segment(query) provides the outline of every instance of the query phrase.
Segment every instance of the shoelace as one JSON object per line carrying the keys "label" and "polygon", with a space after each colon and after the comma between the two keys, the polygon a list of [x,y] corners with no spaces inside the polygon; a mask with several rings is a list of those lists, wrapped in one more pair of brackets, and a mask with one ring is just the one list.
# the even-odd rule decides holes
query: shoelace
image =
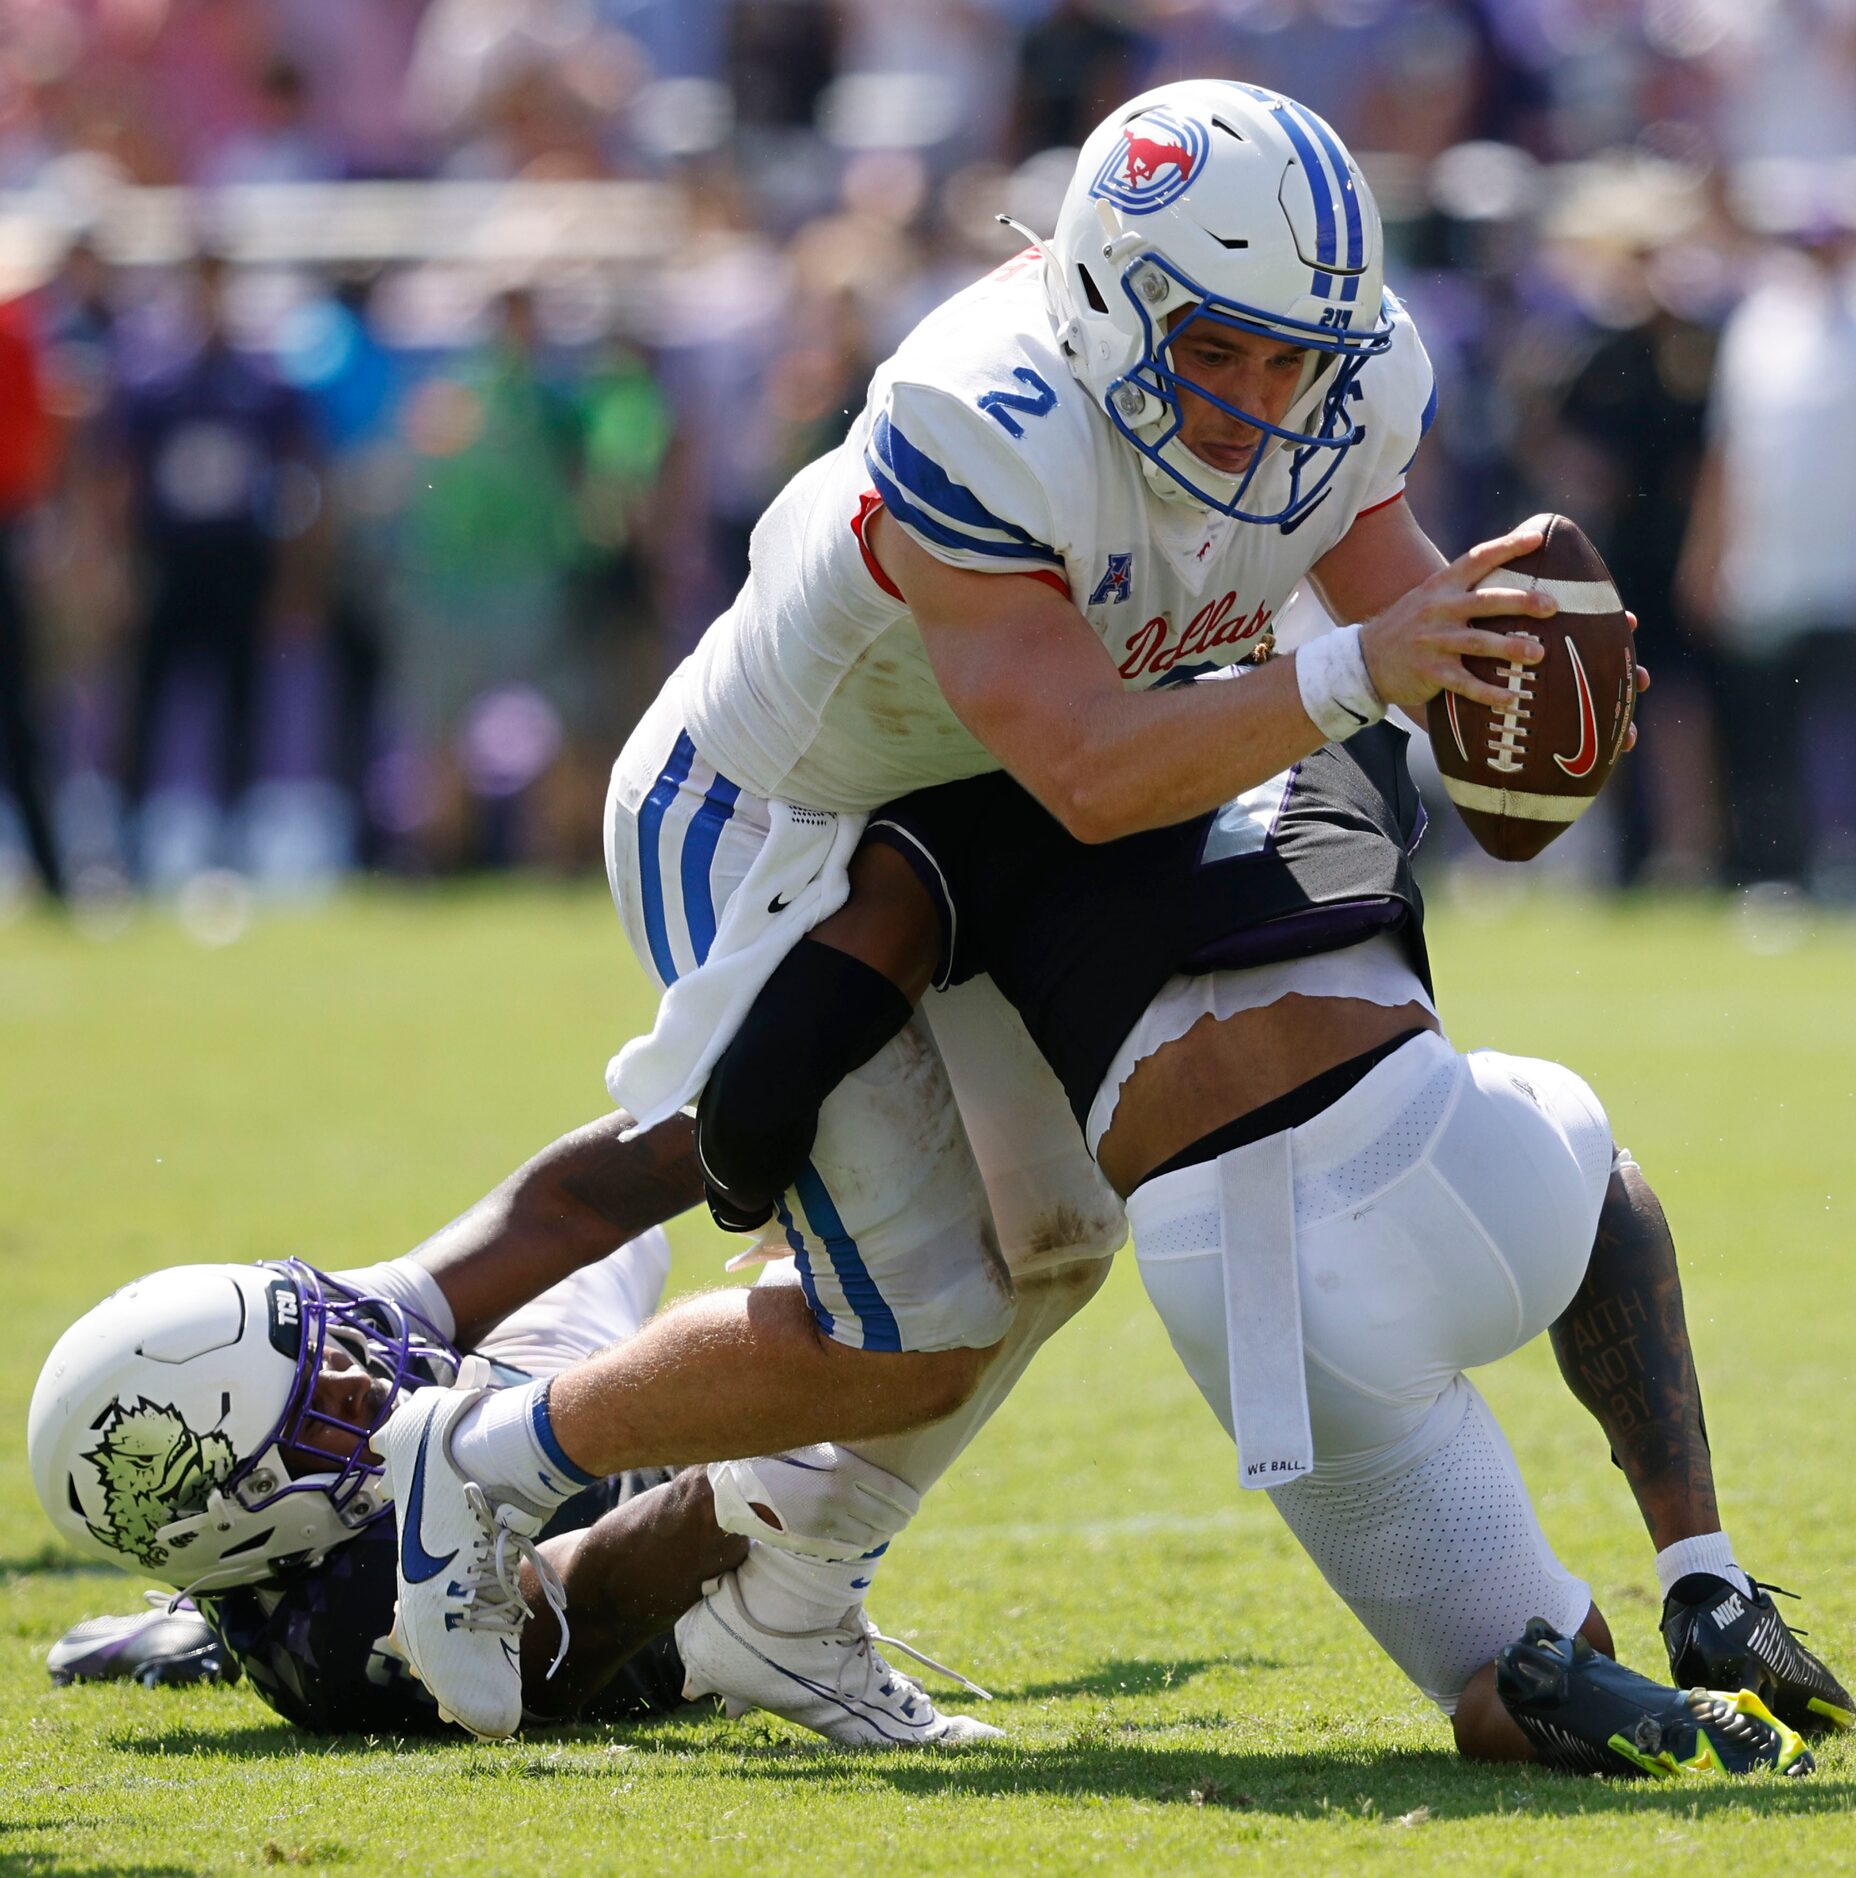
{"label": "shoelace", "polygon": [[[1802,1601],[1802,1595],[1770,1581],[1762,1581],[1748,1577],[1756,1597],[1762,1593],[1773,1593],[1796,1602]],[[1807,1638],[1812,1633],[1791,1623],[1784,1623],[1784,1628],[1794,1642]]]}
{"label": "shoelace", "polygon": [[493,1509],[481,1485],[465,1482],[466,1503],[482,1525],[489,1545],[487,1557],[480,1554],[462,1574],[463,1604],[457,1620],[460,1628],[516,1636],[522,1622],[535,1614],[520,1590],[519,1569],[523,1559],[533,1566],[544,1600],[556,1620],[560,1641],[546,1675],[551,1680],[567,1653],[569,1638],[564,1587],[557,1571],[529,1538],[506,1524],[499,1510]]}
{"label": "shoelace", "polygon": [[[1761,1593],[1775,1593],[1796,1602],[1802,1600],[1800,1595],[1772,1582],[1750,1579],[1756,1596]],[[1804,1638],[1809,1636],[1809,1632],[1787,1623],[1786,1627],[1794,1638]]]}
{"label": "shoelace", "polygon": [[[880,1632],[861,1609],[849,1627],[856,1637],[854,1648],[839,1676],[839,1690],[844,1693],[844,1681],[852,1663],[862,1659],[865,1667],[864,1686],[860,1694],[866,1697],[881,1658],[877,1646],[901,1652],[935,1673],[958,1684],[977,1697],[989,1701],[994,1699],[989,1692],[961,1672],[939,1662],[905,1641]],[[893,1680],[927,1701],[926,1692],[911,1678],[884,1664]],[[886,1686],[882,1693],[893,1694],[895,1689]]]}

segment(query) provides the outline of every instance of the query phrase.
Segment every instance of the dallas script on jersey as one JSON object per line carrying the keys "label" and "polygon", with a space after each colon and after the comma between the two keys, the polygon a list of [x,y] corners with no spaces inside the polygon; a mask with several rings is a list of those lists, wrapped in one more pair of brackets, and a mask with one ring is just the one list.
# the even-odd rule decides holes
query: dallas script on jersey
{"label": "dallas script on jersey", "polygon": [[1126,642],[1126,654],[1119,667],[1120,675],[1128,679],[1170,671],[1182,660],[1213,648],[1241,642],[1262,633],[1272,616],[1267,604],[1261,603],[1247,616],[1238,605],[1234,589],[1200,609],[1181,633],[1176,644],[1169,644],[1171,622],[1167,615],[1156,615],[1145,622]]}

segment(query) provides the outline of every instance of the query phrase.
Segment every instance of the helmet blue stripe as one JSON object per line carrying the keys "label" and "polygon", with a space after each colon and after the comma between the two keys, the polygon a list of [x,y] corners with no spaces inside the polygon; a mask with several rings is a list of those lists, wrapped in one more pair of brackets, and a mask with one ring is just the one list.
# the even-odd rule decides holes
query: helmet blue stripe
{"label": "helmet blue stripe", "polygon": [[1289,102],[1266,90],[1252,88],[1253,95],[1265,103],[1277,105],[1277,115],[1303,166],[1316,212],[1316,269],[1313,276],[1313,293],[1325,299],[1332,295],[1332,276],[1322,271],[1336,264],[1336,227],[1332,196],[1332,188],[1315,147],[1302,124],[1289,107]]}
{"label": "helmet blue stripe", "polygon": [[[1352,183],[1346,158],[1329,129],[1317,115],[1290,101],[1285,110],[1296,114],[1319,141],[1333,168],[1334,183],[1344,205],[1347,229],[1347,256],[1345,264],[1350,269],[1361,269],[1365,260],[1365,242],[1358,194]],[[1358,275],[1352,273],[1341,282],[1341,298],[1348,301],[1355,300],[1358,290]]]}
{"label": "helmet blue stripe", "polygon": [[1362,220],[1357,192],[1351,187],[1348,160],[1330,131],[1321,119],[1301,106],[1291,103],[1286,108],[1300,117],[1320,143],[1332,166],[1334,185],[1344,203],[1347,232],[1347,253],[1344,265],[1350,268],[1362,267],[1365,259]]}

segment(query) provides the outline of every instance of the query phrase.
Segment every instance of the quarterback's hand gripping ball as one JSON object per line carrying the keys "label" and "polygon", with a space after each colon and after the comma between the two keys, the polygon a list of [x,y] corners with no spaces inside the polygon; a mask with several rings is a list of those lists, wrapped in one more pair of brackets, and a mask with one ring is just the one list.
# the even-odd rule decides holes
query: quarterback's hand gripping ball
{"label": "quarterback's hand gripping ball", "polygon": [[1494,708],[1447,691],[1432,698],[1427,713],[1430,739],[1447,791],[1481,848],[1500,860],[1530,860],[1584,812],[1599,792],[1625,746],[1638,688],[1632,632],[1622,601],[1601,556],[1577,524],[1563,515],[1547,514],[1523,524],[1546,534],[1541,547],[1506,564],[1481,585],[1545,589],[1559,607],[1551,618],[1482,618],[1475,624],[1492,632],[1527,632],[1542,641],[1546,656],[1533,667],[1481,657],[1464,661],[1477,676],[1508,690],[1510,702]]}

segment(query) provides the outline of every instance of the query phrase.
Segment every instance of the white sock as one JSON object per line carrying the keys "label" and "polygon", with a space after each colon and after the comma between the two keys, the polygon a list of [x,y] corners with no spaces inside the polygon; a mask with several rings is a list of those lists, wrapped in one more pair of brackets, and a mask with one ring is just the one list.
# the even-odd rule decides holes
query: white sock
{"label": "white sock", "polygon": [[1731,1543],[1724,1531],[1717,1531],[1680,1540],[1656,1554],[1656,1568],[1660,1587],[1665,1596],[1679,1580],[1692,1574],[1705,1573],[1723,1579],[1747,1596],[1752,1596],[1751,1581],[1735,1562]]}
{"label": "white sock", "polygon": [[532,1515],[544,1517],[597,1479],[575,1465],[562,1450],[549,1422],[546,1381],[492,1390],[461,1415],[449,1441],[451,1457],[464,1476],[481,1484],[493,1500],[510,1501]]}
{"label": "white sock", "polygon": [[852,1561],[819,1560],[759,1542],[751,1542],[748,1557],[736,1574],[744,1605],[755,1621],[769,1629],[790,1633],[840,1628],[852,1608],[863,1601],[883,1550]]}

